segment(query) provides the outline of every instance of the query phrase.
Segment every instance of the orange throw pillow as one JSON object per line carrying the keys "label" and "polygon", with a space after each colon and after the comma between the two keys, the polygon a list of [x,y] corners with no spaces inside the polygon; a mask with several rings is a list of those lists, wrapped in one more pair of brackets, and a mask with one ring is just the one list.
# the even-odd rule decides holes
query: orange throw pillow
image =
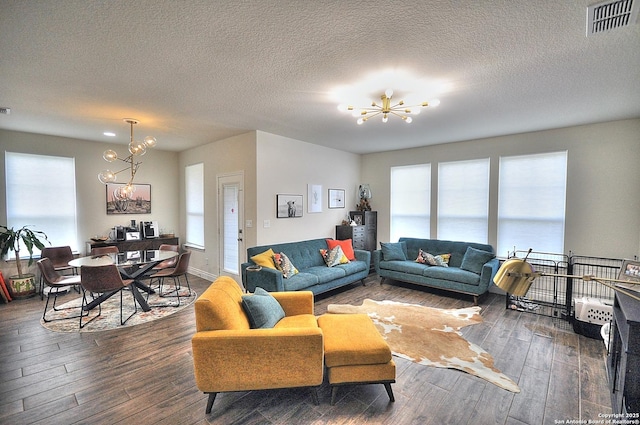
{"label": "orange throw pillow", "polygon": [[351,261],[355,260],[355,255],[352,244],[352,239],[340,240],[326,239],[329,251],[337,246],[340,246],[345,256]]}

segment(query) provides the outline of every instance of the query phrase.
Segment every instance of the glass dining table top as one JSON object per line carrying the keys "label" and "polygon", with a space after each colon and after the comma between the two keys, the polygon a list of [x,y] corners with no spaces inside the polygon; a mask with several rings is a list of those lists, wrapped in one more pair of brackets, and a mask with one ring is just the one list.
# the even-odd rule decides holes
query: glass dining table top
{"label": "glass dining table top", "polygon": [[103,255],[81,257],[70,261],[69,264],[74,267],[89,266],[102,266],[112,264],[123,267],[159,262],[172,258],[178,255],[176,251],[160,250],[142,250],[138,251],[128,251],[117,253],[101,254]]}

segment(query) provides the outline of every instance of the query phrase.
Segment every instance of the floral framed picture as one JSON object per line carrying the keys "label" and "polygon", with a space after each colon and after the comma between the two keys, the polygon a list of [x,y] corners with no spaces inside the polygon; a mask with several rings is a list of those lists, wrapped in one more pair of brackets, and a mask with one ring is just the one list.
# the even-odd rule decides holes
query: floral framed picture
{"label": "floral framed picture", "polygon": [[295,218],[303,216],[303,195],[297,195],[277,194],[276,197],[277,214],[277,218]]}
{"label": "floral framed picture", "polygon": [[125,200],[119,199],[116,197],[114,192],[126,185],[123,183],[108,183],[106,186],[106,209],[107,215],[120,214],[151,214],[151,184],[133,184],[134,190],[131,199]]}
{"label": "floral framed picture", "polygon": [[328,207],[331,209],[341,208],[345,208],[345,189],[328,189]]}

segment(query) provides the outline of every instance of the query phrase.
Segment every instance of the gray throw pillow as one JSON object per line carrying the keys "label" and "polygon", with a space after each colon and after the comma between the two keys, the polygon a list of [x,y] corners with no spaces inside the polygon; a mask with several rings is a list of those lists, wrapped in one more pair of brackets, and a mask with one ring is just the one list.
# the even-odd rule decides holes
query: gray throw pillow
{"label": "gray throw pillow", "polygon": [[242,306],[249,320],[251,329],[264,328],[273,328],[281,319],[285,317],[285,313],[278,301],[274,297],[261,287],[257,287],[252,295],[242,295]]}
{"label": "gray throw pillow", "polygon": [[477,249],[470,247],[468,247],[463,258],[460,268],[464,270],[472,272],[477,274],[481,274],[482,270],[484,264],[496,256],[493,253]]}
{"label": "gray throw pillow", "polygon": [[381,243],[382,256],[384,261],[400,260],[404,261],[406,258],[402,245],[402,243]]}

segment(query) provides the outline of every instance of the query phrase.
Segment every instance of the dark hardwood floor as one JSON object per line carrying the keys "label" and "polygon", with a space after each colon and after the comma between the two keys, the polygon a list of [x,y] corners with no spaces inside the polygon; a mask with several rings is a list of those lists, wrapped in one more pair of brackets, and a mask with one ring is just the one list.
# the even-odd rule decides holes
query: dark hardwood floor
{"label": "dark hardwood floor", "polygon": [[[206,395],[198,391],[194,383],[190,341],[195,329],[193,306],[171,316],[148,324],[97,333],[52,333],[38,324],[45,302],[36,297],[0,305],[0,423],[5,424],[213,424],[501,424],[517,425],[554,424],[558,421],[599,419],[598,414],[611,412],[606,379],[603,342],[574,334],[566,322],[532,314],[506,310],[503,296],[490,294],[480,300],[484,322],[464,329],[465,336],[494,355],[496,366],[518,383],[523,392],[514,394],[460,371],[424,367],[396,357],[397,381],[393,386],[396,402],[390,404],[383,385],[365,385],[341,388],[336,405],[330,406],[330,388],[325,384],[319,390],[320,406],[314,405],[309,391],[298,389],[218,394],[211,415],[205,415]],[[365,298],[394,300],[444,308],[471,306],[471,300],[400,284],[381,284],[371,278],[366,287],[356,285],[316,298],[316,314],[323,314],[330,303],[359,304]],[[201,294],[210,282],[191,275],[191,287]],[[255,360],[255,369],[259,373],[260,359]]]}

